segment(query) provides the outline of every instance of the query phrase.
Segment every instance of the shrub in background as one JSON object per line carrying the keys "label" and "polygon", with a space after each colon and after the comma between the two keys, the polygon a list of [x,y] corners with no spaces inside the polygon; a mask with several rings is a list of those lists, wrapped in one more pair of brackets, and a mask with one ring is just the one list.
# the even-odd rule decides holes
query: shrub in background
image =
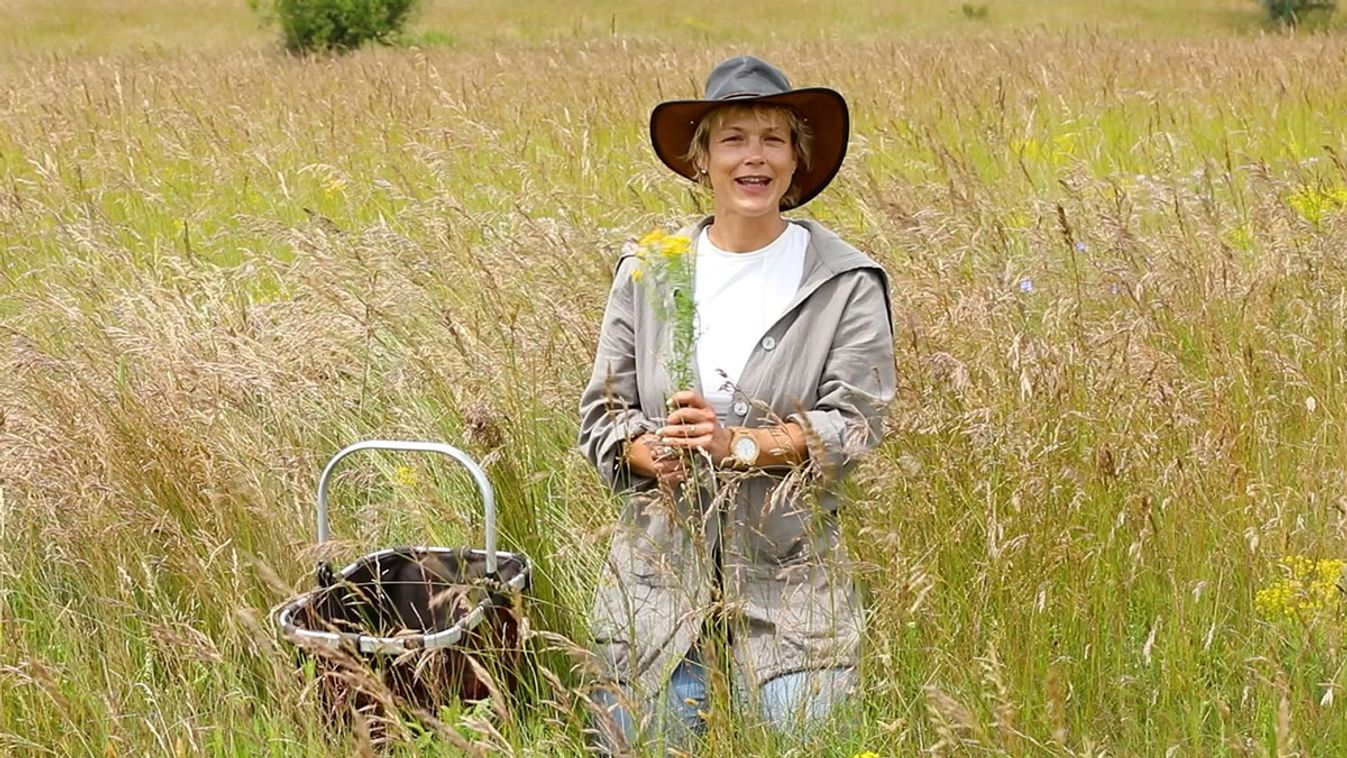
{"label": "shrub in background", "polygon": [[976,4],[966,2],[960,7],[965,18],[975,20],[980,20],[988,18],[989,14],[989,8],[986,3]]}
{"label": "shrub in background", "polygon": [[420,0],[249,0],[249,5],[280,25],[286,50],[298,54],[329,51],[348,51],[369,42],[390,43],[399,32]]}
{"label": "shrub in background", "polygon": [[1266,8],[1270,18],[1274,21],[1287,26],[1294,26],[1304,20],[1307,14],[1318,12],[1330,14],[1336,9],[1337,0],[1260,0],[1261,4]]}

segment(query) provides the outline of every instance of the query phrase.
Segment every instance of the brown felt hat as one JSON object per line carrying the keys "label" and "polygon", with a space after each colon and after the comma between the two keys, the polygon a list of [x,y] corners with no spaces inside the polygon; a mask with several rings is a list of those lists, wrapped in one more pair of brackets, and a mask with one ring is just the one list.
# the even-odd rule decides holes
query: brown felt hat
{"label": "brown felt hat", "polygon": [[798,197],[792,205],[782,201],[782,211],[802,205],[820,193],[836,175],[845,157],[849,130],[849,112],[845,99],[835,90],[819,87],[793,89],[783,72],[766,62],[753,56],[739,56],[719,64],[708,77],[704,99],[666,101],[654,107],[650,119],[651,141],[657,156],[676,173],[695,181],[699,171],[686,157],[699,122],[712,110],[727,103],[744,104],[762,103],[786,106],[811,127],[813,135],[809,168],[797,168],[792,185],[798,189]]}

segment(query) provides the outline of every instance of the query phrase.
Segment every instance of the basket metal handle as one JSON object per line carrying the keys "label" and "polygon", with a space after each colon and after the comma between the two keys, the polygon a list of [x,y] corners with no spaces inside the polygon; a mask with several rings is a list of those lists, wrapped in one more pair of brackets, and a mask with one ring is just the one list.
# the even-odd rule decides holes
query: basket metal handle
{"label": "basket metal handle", "polygon": [[363,450],[376,450],[430,452],[440,453],[454,459],[468,469],[476,483],[482,498],[485,513],[486,569],[489,576],[494,576],[497,571],[496,546],[497,542],[496,513],[493,488],[481,467],[463,451],[443,443],[418,441],[378,440],[364,440],[347,446],[334,455],[326,465],[319,478],[317,500],[317,540],[320,545],[327,542],[330,536],[328,525],[328,495],[329,479],[337,464],[348,455]]}

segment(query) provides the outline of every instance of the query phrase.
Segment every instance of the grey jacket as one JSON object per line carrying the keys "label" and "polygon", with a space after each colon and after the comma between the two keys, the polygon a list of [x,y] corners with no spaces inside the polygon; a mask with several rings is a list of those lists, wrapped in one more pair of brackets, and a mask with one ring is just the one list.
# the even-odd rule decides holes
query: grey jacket
{"label": "grey jacket", "polygon": [[[810,231],[801,286],[785,313],[763,334],[743,369],[726,425],[751,427],[793,420],[803,425],[810,443],[810,465],[802,471],[719,474],[716,487],[699,487],[698,497],[661,497],[653,481],[633,474],[621,462],[625,443],[659,424],[673,390],[665,369],[670,327],[656,317],[647,284],[631,280],[635,260],[627,255],[619,262],[604,317],[592,375],[581,399],[580,448],[609,486],[627,495],[590,616],[596,650],[609,678],[652,697],[697,639],[713,603],[717,559],[723,592],[720,604],[730,625],[736,668],[750,687],[794,671],[856,665],[859,650],[860,602],[837,534],[835,485],[861,454],[879,442],[883,414],[895,391],[892,324],[887,274],[872,260],[817,223],[794,220]],[[682,232],[695,241],[710,218]]]}

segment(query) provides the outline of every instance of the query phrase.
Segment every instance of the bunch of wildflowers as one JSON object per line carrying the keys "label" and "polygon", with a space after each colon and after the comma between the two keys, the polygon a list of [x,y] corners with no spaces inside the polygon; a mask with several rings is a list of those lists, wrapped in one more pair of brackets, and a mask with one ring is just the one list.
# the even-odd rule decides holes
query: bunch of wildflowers
{"label": "bunch of wildflowers", "polygon": [[1347,206],[1347,185],[1337,185],[1333,186],[1311,186],[1303,187],[1287,196],[1287,202],[1298,214],[1315,227],[1319,227],[1328,216],[1339,211]]}
{"label": "bunch of wildflowers", "polygon": [[662,320],[671,323],[672,345],[666,369],[676,391],[692,388],[694,384],[693,361],[695,346],[696,311],[693,297],[694,275],[694,257],[690,253],[690,240],[687,236],[671,235],[656,229],[639,239],[634,253],[639,263],[632,273],[632,279],[639,283],[650,281],[658,290],[654,299],[656,315]]}
{"label": "bunch of wildflowers", "polygon": [[1291,555],[1283,558],[1279,563],[1287,573],[1282,579],[1258,591],[1255,598],[1256,609],[1261,616],[1274,621],[1309,621],[1324,612],[1339,609],[1341,602],[1341,591],[1338,585],[1347,562],[1337,559],[1323,559],[1315,560],[1301,555]]}
{"label": "bunch of wildflowers", "polygon": [[[674,392],[694,388],[694,360],[696,345],[696,309],[693,293],[695,281],[695,257],[691,252],[691,242],[688,237],[655,230],[638,239],[634,253],[639,262],[631,274],[634,281],[654,286],[652,297],[656,317],[670,325],[671,343],[666,368]],[[690,469],[690,480],[701,482],[703,486],[713,486],[712,470],[708,467],[699,466],[693,455],[685,452],[685,460]]]}

